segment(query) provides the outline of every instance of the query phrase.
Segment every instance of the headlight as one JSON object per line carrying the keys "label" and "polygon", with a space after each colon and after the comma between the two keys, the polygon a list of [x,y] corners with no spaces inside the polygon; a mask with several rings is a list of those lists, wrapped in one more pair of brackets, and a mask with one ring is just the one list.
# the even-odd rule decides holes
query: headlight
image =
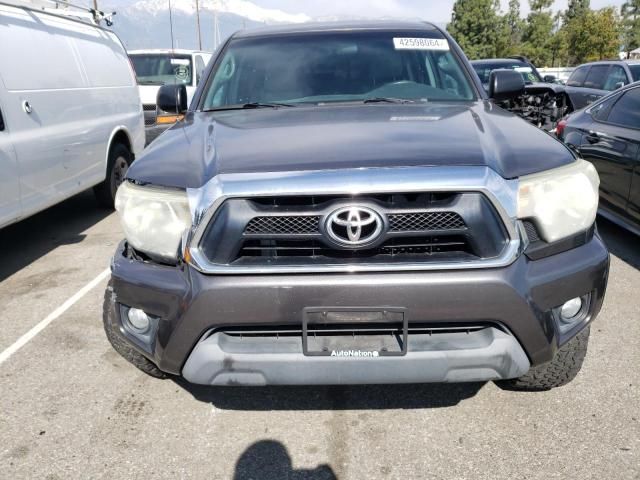
{"label": "headlight", "polygon": [[173,261],[177,259],[178,251],[183,233],[191,224],[191,218],[186,191],[165,189],[156,187],[138,186],[128,182],[124,182],[117,191],[115,205],[120,217],[127,241],[136,249],[153,257]]}
{"label": "headlight", "polygon": [[598,197],[599,177],[592,164],[583,160],[578,160],[569,165],[539,173],[521,177],[519,182],[518,205],[518,217],[522,219],[529,218],[533,219],[543,239],[548,242],[553,242],[559,240],[588,229],[595,221],[598,204]]}

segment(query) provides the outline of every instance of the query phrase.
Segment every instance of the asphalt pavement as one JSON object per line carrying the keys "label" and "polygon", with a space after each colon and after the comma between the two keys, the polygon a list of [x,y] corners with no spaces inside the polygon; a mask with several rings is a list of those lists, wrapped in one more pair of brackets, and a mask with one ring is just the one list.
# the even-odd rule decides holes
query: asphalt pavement
{"label": "asphalt pavement", "polygon": [[582,372],[572,384],[548,392],[522,393],[501,390],[494,383],[339,387],[203,388],[175,380],[158,380],[144,375],[118,356],[108,343],[102,329],[102,301],[107,279],[101,277],[122,234],[116,214],[98,207],[88,191],[38,215],[0,231],[0,352],[14,352],[0,363],[0,477],[9,479],[134,478],[261,479],[582,479],[640,479],[640,240],[609,222],[599,220],[599,228],[612,253],[609,286],[603,310],[593,326],[589,350]]}

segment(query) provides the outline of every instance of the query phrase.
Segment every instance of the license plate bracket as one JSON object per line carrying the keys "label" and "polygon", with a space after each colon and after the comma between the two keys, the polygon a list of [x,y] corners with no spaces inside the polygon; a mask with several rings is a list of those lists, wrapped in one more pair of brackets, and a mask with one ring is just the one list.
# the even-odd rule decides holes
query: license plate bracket
{"label": "license plate bracket", "polygon": [[303,353],[307,356],[356,357],[402,356],[407,354],[408,334],[408,320],[405,308],[397,307],[308,307],[303,310],[302,327],[302,335]]}

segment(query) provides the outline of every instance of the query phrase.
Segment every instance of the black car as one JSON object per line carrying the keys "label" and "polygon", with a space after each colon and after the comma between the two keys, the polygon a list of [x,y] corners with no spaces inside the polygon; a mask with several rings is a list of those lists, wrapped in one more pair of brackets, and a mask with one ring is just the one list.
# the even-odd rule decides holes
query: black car
{"label": "black car", "polygon": [[599,213],[613,221],[640,235],[640,81],[618,90],[596,102],[588,108],[570,115],[558,125],[558,135],[568,144],[579,151],[583,158],[594,164],[600,176],[600,202]]}
{"label": "black car", "polygon": [[184,86],[164,85],[157,96],[159,108],[185,117],[159,137],[131,167],[118,193],[117,208],[126,237],[113,256],[111,281],[104,297],[104,327],[114,348],[141,369],[155,376],[178,375],[195,384],[218,385],[409,383],[503,380],[508,388],[547,389],[568,383],[578,373],[586,352],[590,326],[601,308],[607,283],[609,255],[594,227],[598,197],[598,177],[593,165],[577,157],[565,144],[495,104],[523,94],[524,83],[520,73],[502,70],[492,72],[488,96],[456,42],[442,29],[424,22],[359,22],[283,26],[249,30],[233,35],[213,58],[188,108]]}
{"label": "black car", "polygon": [[629,60],[631,61],[600,61],[581,65],[574,70],[567,82],[565,90],[575,110],[581,109],[613,91],[624,86],[636,81],[640,81],[640,61]]}
{"label": "black car", "polygon": [[534,65],[526,57],[518,56],[517,57],[475,60],[470,62],[486,91],[488,91],[492,72],[499,70],[512,70],[518,72],[522,77],[525,84],[525,92],[520,96],[501,102],[502,107],[520,116],[538,127],[548,131],[554,130],[557,122],[573,109],[565,92],[564,86],[556,83],[556,78],[551,75],[542,77]]}

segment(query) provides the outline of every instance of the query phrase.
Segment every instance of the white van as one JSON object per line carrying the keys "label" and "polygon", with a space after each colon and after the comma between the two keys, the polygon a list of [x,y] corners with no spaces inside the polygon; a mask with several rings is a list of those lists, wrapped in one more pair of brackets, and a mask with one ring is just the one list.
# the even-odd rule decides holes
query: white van
{"label": "white van", "polygon": [[24,6],[0,4],[0,155],[0,228],[40,211],[93,186],[100,203],[112,206],[115,192],[129,165],[144,147],[145,136],[143,114],[134,74],[124,48],[115,34],[92,23]]}
{"label": "white van", "polygon": [[136,73],[145,116],[146,138],[147,143],[153,141],[156,137],[180,118],[174,114],[167,114],[157,111],[156,102],[157,92],[162,85],[169,83],[185,84],[187,92],[187,97],[189,105],[206,67],[213,54],[204,51],[180,49],[167,50],[163,49],[147,49],[145,50],[132,50],[128,53]]}

